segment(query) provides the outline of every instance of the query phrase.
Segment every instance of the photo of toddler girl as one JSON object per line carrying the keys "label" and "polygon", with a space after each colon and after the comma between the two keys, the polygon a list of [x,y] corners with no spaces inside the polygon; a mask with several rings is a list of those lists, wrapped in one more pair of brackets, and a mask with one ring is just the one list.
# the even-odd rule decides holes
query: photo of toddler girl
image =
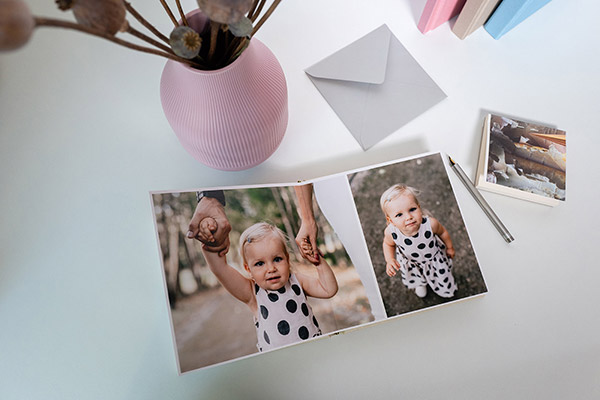
{"label": "photo of toddler girl", "polygon": [[317,249],[314,257],[318,260],[313,263],[318,273],[316,277],[292,272],[285,234],[276,227],[264,222],[259,222],[249,227],[241,234],[239,248],[244,268],[248,276],[244,275],[227,263],[226,256],[218,253],[203,250],[208,266],[220,282],[231,295],[248,306],[254,317],[257,337],[257,346],[260,352],[301,341],[321,335],[319,324],[306,300],[306,296],[328,299],[337,294],[338,284],[332,270]]}
{"label": "photo of toddler girl", "polygon": [[455,195],[442,154],[434,153],[347,174],[366,246],[371,260],[371,265],[387,316],[391,317],[487,293],[487,288]]}
{"label": "photo of toddler girl", "polygon": [[408,289],[413,289],[418,297],[425,297],[427,293],[427,285],[439,296],[448,298],[453,296],[457,288],[452,272],[452,262],[455,252],[451,238],[445,227],[435,218],[424,215],[417,197],[418,191],[412,187],[396,183],[381,194],[380,205],[386,219],[387,225],[384,231],[383,248],[387,275],[394,278],[399,270],[403,283]]}
{"label": "photo of toddler girl", "polygon": [[360,273],[344,244],[322,210],[312,183],[263,187],[207,188],[191,191],[159,192],[151,194],[164,283],[179,372],[184,373],[245,357],[251,357],[278,348],[305,342],[373,321],[370,292],[365,287]]}

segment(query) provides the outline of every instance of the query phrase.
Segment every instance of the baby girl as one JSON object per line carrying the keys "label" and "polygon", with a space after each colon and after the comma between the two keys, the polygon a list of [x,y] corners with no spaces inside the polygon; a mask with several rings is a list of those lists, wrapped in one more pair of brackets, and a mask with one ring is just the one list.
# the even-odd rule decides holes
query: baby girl
{"label": "baby girl", "polygon": [[442,297],[452,297],[457,289],[452,272],[452,259],[455,253],[450,235],[438,220],[430,216],[424,216],[417,198],[417,190],[408,186],[396,184],[387,189],[381,196],[380,203],[388,224],[384,232],[383,247],[384,256],[386,261],[386,272],[390,277],[395,276],[397,271],[400,271],[403,284],[410,289],[414,289],[417,296],[424,297],[427,293],[427,284],[438,295]]}
{"label": "baby girl", "polygon": [[291,269],[285,235],[277,227],[264,222],[252,225],[241,234],[239,247],[245,270],[249,276],[245,276],[227,263],[225,255],[203,250],[208,266],[228,292],[249,307],[254,317],[259,351],[265,351],[320,335],[321,331],[318,322],[306,300],[306,296],[321,298],[330,298],[336,294],[338,289],[337,281],[330,267],[321,255],[317,257],[318,261],[315,265],[318,276],[310,276],[291,272]]}

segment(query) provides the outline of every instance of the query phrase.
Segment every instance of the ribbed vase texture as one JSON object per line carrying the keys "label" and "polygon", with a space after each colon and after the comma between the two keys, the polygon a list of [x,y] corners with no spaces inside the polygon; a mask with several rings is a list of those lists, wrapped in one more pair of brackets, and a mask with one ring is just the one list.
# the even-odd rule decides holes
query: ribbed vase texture
{"label": "ribbed vase texture", "polygon": [[252,167],[266,160],[278,147],[286,130],[288,119],[288,106],[287,87],[283,70],[274,55],[263,43],[253,38],[244,52],[231,64],[219,70],[211,71],[201,71],[171,60],[167,62],[163,71],[160,86],[161,103],[166,117],[184,148],[197,160],[211,167],[223,170],[240,170]]}

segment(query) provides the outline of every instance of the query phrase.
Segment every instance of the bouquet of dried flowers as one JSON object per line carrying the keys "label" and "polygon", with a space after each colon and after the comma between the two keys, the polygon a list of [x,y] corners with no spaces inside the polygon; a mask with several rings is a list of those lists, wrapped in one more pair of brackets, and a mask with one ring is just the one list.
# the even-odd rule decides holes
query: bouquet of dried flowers
{"label": "bouquet of dried flowers", "polygon": [[[248,45],[251,38],[271,15],[282,0],[274,0],[266,7],[267,0],[197,0],[198,7],[207,19],[207,23],[200,29],[191,27],[187,20],[179,0],[174,0],[181,23],[165,0],[159,1],[175,27],[168,37],[159,31],[125,0],[54,0],[62,11],[72,11],[76,22],[65,20],[40,17],[32,15],[24,0],[0,0],[0,51],[14,50],[26,44],[35,29],[39,27],[56,27],[70,29],[100,37],[131,49],[172,59],[198,69],[211,70],[222,68],[235,60]],[[131,26],[127,18],[128,14],[138,21],[148,32],[147,34]],[[117,37],[117,33],[129,34],[144,42],[142,45]]]}

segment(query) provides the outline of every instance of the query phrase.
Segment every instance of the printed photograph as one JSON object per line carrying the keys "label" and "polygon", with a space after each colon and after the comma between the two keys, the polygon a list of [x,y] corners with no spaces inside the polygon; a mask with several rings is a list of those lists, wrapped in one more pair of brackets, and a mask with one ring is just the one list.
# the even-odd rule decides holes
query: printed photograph
{"label": "printed photograph", "polygon": [[391,317],[487,292],[486,286],[440,154],[435,154],[350,174],[348,178],[387,316]]}
{"label": "printed photograph", "polygon": [[364,286],[343,245],[322,213],[314,195],[312,185],[288,186],[152,194],[154,212],[180,373],[306,341],[323,335],[370,322],[374,320]]}
{"label": "printed photograph", "polygon": [[491,115],[489,127],[489,142],[486,181],[490,183],[504,186],[558,200],[566,200],[566,132],[555,128],[529,123],[496,115]]}

